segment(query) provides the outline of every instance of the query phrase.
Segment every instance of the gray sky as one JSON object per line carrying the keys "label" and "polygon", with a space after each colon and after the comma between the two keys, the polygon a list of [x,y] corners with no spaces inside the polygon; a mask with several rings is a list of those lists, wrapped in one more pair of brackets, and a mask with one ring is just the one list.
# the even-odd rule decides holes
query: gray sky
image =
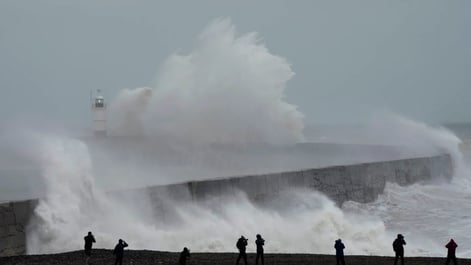
{"label": "gray sky", "polygon": [[271,52],[286,57],[297,75],[288,83],[287,101],[297,105],[306,116],[306,124],[360,122],[372,112],[388,110],[416,119],[428,122],[471,122],[471,88],[471,1],[436,1],[432,0],[412,1],[274,1],[173,1],[101,0],[79,1],[52,0],[36,1],[2,0],[0,6],[0,121],[19,118],[60,121],[70,125],[89,125],[89,112],[88,99],[90,89],[101,88],[108,98],[114,97],[119,89],[146,86],[153,86],[159,65],[172,52],[190,50],[196,36],[209,22],[218,17],[230,17],[240,32],[257,31]]}

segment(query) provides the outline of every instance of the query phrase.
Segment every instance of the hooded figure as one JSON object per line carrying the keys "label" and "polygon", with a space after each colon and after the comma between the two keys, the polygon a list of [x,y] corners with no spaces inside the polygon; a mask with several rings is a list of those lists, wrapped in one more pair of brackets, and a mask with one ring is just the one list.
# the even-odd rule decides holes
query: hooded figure
{"label": "hooded figure", "polygon": [[334,247],[336,250],[336,259],[337,265],[345,265],[344,257],[344,253],[343,251],[345,247],[341,240],[342,239],[339,239],[335,241]]}
{"label": "hooded figure", "polygon": [[255,242],[257,247],[256,264],[257,265],[258,265],[258,261],[260,257],[261,260],[261,264],[264,265],[264,248],[263,248],[265,240],[262,238],[260,234],[257,234],[256,236],[256,240]]}
{"label": "hooded figure", "polygon": [[186,259],[190,257],[190,252],[188,248],[184,247],[184,248],[180,255],[179,262],[180,265],[185,265],[186,263]]}
{"label": "hooded figure", "polygon": [[446,265],[447,265],[451,262],[449,261],[453,261],[453,264],[457,265],[456,250],[456,249],[458,246],[453,239],[449,239],[451,240],[444,246],[448,249],[447,256]]}
{"label": "hooded figure", "polygon": [[396,239],[394,240],[393,245],[393,249],[395,252],[395,260],[394,265],[397,265],[397,262],[400,257],[401,263],[401,265],[404,265],[404,247],[402,246],[406,245],[406,243],[402,234],[398,234]]}
{"label": "hooded figure", "polygon": [[238,256],[236,264],[238,265],[241,258],[245,259],[244,260],[245,265],[247,265],[247,258],[246,253],[247,239],[243,236],[241,236],[238,240],[236,244],[237,249],[238,247],[239,252],[239,256]]}

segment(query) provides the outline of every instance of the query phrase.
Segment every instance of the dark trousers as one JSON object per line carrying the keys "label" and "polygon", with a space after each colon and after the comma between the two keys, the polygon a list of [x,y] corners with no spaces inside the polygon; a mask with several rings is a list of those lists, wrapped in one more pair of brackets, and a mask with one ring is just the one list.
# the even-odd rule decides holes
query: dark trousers
{"label": "dark trousers", "polygon": [[86,262],[84,263],[89,264],[89,262],[91,254],[91,249],[85,249]]}
{"label": "dark trousers", "polygon": [[123,256],[116,256],[115,265],[122,265]]}
{"label": "dark trousers", "polygon": [[404,265],[404,254],[400,252],[396,252],[394,265],[397,265],[397,262],[400,257],[401,263],[401,265]]}
{"label": "dark trousers", "polygon": [[447,256],[446,265],[450,264],[450,261],[453,261],[453,264],[457,265],[458,263],[457,264],[457,260],[456,256]]}
{"label": "dark trousers", "polygon": [[179,265],[186,265],[186,257],[182,258],[180,258],[179,263]]}
{"label": "dark trousers", "polygon": [[343,256],[338,255],[340,256],[336,256],[336,264],[339,265],[345,265],[344,256],[342,255]]}
{"label": "dark trousers", "polygon": [[241,258],[243,258],[245,265],[247,265],[247,256],[245,250],[244,252],[240,252],[238,257],[237,260],[236,264],[238,265]]}
{"label": "dark trousers", "polygon": [[256,257],[256,265],[258,265],[258,261],[260,257],[261,260],[261,264],[264,265],[264,255],[263,251],[258,251]]}

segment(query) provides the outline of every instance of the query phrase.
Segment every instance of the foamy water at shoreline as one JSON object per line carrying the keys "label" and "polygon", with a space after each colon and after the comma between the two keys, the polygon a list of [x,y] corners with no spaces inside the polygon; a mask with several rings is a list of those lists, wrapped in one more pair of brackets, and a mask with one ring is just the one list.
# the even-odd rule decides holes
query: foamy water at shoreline
{"label": "foamy water at shoreline", "polygon": [[[449,184],[414,185],[407,187],[389,184],[384,194],[375,202],[368,204],[348,202],[341,209],[323,195],[312,191],[293,191],[280,197],[278,206],[266,209],[253,205],[242,193],[235,197],[215,198],[204,201],[200,204],[175,202],[171,214],[155,212],[150,200],[145,195],[120,198],[109,197],[96,188],[95,176],[90,175],[94,162],[89,160],[89,153],[84,143],[73,139],[53,137],[41,139],[42,148],[47,148],[43,162],[46,172],[45,178],[49,196],[42,201],[36,212],[43,219],[28,237],[28,252],[33,253],[45,253],[70,250],[80,248],[81,242],[77,241],[75,232],[63,232],[92,230],[101,239],[96,247],[107,247],[114,242],[116,234],[132,242],[135,249],[153,249],[178,251],[182,244],[190,245],[194,251],[222,252],[233,251],[233,238],[241,234],[250,235],[260,233],[271,240],[266,251],[277,253],[331,253],[330,240],[341,237],[348,246],[349,254],[363,255],[391,255],[391,243],[397,233],[406,235],[408,256],[440,256],[443,251],[443,245],[452,235],[464,247],[469,239],[464,232],[469,226],[469,220],[463,213],[467,211],[460,206],[470,198],[465,178],[457,177]],[[467,257],[470,253],[463,247],[458,252],[460,256]],[[78,206],[71,208],[62,202],[69,200]],[[57,185],[57,178],[65,178],[61,185]],[[450,207],[450,201],[454,201],[456,207]],[[75,161],[83,161],[77,168]]]}

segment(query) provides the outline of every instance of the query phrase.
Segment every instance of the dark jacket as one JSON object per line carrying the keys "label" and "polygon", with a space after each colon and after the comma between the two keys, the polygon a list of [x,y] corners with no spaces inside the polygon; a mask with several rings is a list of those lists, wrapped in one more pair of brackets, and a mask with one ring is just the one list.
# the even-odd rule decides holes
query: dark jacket
{"label": "dark jacket", "polygon": [[85,250],[91,250],[92,246],[92,244],[96,242],[94,236],[90,234],[84,237],[85,244],[84,246]]}
{"label": "dark jacket", "polygon": [[396,253],[401,254],[405,253],[404,252],[404,248],[403,246],[407,244],[403,238],[396,238],[393,243],[393,249]]}
{"label": "dark jacket", "polygon": [[456,255],[456,249],[458,246],[452,238],[446,246],[444,246],[448,249],[448,253],[447,256],[450,257],[455,257]]}
{"label": "dark jacket", "polygon": [[336,240],[334,246],[334,247],[336,250],[336,256],[342,257],[343,255],[344,257],[344,253],[343,250],[345,247],[341,240]]}
{"label": "dark jacket", "polygon": [[257,253],[260,253],[264,251],[263,247],[264,245],[265,240],[264,239],[260,237],[261,238],[257,238],[255,242],[255,243],[257,247]]}
{"label": "dark jacket", "polygon": [[124,253],[124,248],[128,246],[128,244],[124,241],[122,241],[118,243],[115,247],[113,253],[118,257],[122,257]]}
{"label": "dark jacket", "polygon": [[240,238],[239,238],[236,245],[240,252],[245,252],[246,250],[247,243],[247,239],[246,239],[242,237]]}

